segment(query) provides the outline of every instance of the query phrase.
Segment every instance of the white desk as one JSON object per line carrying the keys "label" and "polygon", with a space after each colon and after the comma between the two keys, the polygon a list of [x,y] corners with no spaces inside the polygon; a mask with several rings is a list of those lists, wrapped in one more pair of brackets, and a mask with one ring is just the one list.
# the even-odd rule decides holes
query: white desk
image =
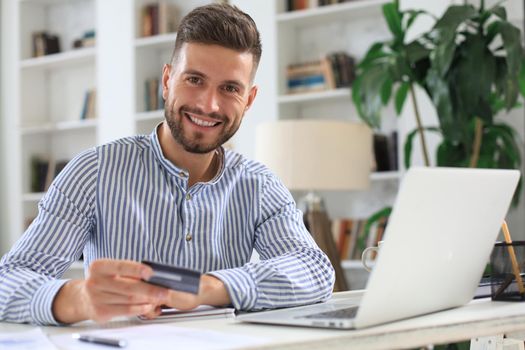
{"label": "white desk", "polygon": [[[242,323],[232,319],[219,319],[168,323],[172,326],[206,330],[214,330],[228,334],[245,335],[263,338],[266,343],[252,348],[257,349],[376,349],[413,348],[433,344],[439,344],[471,339],[477,337],[494,335],[525,330],[525,303],[493,302],[487,299],[474,301],[463,307],[420,317],[357,331],[337,330],[259,325]],[[84,322],[68,327],[42,327],[43,331],[49,335],[78,332],[104,328],[110,328],[134,325],[139,323],[135,321],[124,322],[120,321],[107,324],[101,327],[90,322]],[[34,326],[0,323],[0,333],[31,329]],[[334,297],[339,297],[344,293],[336,293]]]}

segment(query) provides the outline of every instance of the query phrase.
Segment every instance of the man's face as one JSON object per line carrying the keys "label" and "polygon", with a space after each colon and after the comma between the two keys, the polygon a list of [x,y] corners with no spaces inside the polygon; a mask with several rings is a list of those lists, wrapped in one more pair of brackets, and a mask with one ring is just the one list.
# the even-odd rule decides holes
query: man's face
{"label": "man's face", "polygon": [[214,150],[231,138],[239,128],[242,119],[246,111],[251,105],[255,97],[257,89],[251,82],[253,63],[253,54],[244,52],[242,53],[216,45],[209,45],[197,43],[184,43],[181,48],[177,59],[172,66],[166,64],[163,71],[163,97],[165,101],[165,117],[174,139],[187,151],[193,153],[207,153]]}

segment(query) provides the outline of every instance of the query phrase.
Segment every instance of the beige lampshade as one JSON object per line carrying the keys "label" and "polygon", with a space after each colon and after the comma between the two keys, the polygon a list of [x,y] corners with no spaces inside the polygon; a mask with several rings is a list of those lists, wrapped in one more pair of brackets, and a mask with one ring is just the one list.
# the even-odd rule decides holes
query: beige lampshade
{"label": "beige lampshade", "polygon": [[370,183],[370,173],[373,162],[372,135],[371,129],[363,123],[329,120],[281,120],[258,125],[256,133],[256,159],[266,165],[279,176],[286,186],[291,190],[356,190],[368,188]]}

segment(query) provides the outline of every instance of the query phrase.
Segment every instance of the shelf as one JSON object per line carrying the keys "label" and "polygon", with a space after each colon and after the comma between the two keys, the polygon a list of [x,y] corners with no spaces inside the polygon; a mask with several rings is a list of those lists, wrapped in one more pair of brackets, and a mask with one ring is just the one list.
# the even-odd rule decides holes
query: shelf
{"label": "shelf", "polygon": [[90,62],[94,63],[96,50],[93,46],[89,48],[82,48],[34,58],[23,59],[20,64],[20,67],[25,70],[34,69],[41,69],[41,70],[62,68],[65,66],[78,65]]}
{"label": "shelf", "polygon": [[135,39],[135,48],[155,48],[159,49],[173,47],[175,42],[176,37],[177,33],[166,33],[168,34],[163,34],[152,36],[139,38]]}
{"label": "shelf", "polygon": [[323,6],[302,10],[286,12],[277,15],[277,23],[280,25],[302,26],[325,22],[343,20],[347,21],[352,18],[358,18],[367,16],[380,15],[382,5],[390,2],[390,0],[356,0],[354,1],[331,5]]}
{"label": "shelf", "polygon": [[321,100],[325,100],[324,101],[333,99],[342,100],[347,99],[350,103],[351,99],[351,95],[350,88],[341,88],[333,90],[327,90],[315,92],[309,92],[293,94],[280,95],[278,98],[278,103],[282,105],[290,104],[305,103],[313,103]]}
{"label": "shelf", "polygon": [[379,181],[396,180],[400,180],[401,178],[401,172],[399,171],[386,171],[382,172],[373,172],[370,177],[371,181]]}
{"label": "shelf", "polygon": [[43,196],[44,196],[45,192],[33,192],[31,193],[24,193],[22,196],[22,201],[30,203],[39,202]]}
{"label": "shelf", "polygon": [[164,118],[164,112],[163,108],[158,110],[142,112],[137,113],[135,117],[136,121],[151,121]]}
{"label": "shelf", "polygon": [[97,124],[97,119],[88,119],[86,120],[80,120],[66,121],[58,122],[53,124],[49,123],[39,125],[29,126],[25,126],[21,127],[21,134],[25,136],[38,134],[47,133],[78,130],[84,129],[95,128]]}

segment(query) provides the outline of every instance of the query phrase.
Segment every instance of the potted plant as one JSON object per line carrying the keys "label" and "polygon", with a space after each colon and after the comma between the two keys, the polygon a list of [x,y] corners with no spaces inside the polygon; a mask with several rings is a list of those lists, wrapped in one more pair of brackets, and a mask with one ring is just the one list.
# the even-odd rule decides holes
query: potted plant
{"label": "potted plant", "polygon": [[[412,41],[406,42],[407,32],[419,15],[433,16],[421,10],[400,10],[398,0],[383,5],[383,14],[392,36],[391,40],[373,43],[357,68],[357,77],[352,87],[352,98],[361,119],[373,128],[379,128],[381,121],[381,110],[394,97],[395,110],[399,116],[408,95],[413,104],[417,128],[406,136],[404,148],[405,168],[410,168],[413,138],[419,136],[425,165],[431,166],[424,132],[438,132],[442,138],[436,152],[436,166],[495,168],[520,168],[521,160],[516,131],[509,125],[494,117],[503,110],[509,110],[518,106],[519,93],[525,96],[525,63],[520,31],[508,21],[505,8],[499,4],[487,9],[483,0],[477,8],[470,4],[451,5],[429,30]],[[437,112],[439,125],[423,125],[414,86],[422,88],[431,100]],[[365,236],[372,224],[382,217],[389,215],[391,208],[383,208],[368,219],[365,229]],[[514,204],[517,204],[518,195],[514,196]],[[521,190],[521,182],[517,192]]]}
{"label": "potted plant", "polygon": [[[499,4],[487,9],[482,0],[478,9],[469,4],[450,6],[429,31],[410,42],[406,42],[406,33],[419,15],[430,15],[425,12],[413,10],[401,11],[397,0],[383,6],[383,13],[392,36],[391,40],[373,44],[357,67],[357,78],[352,87],[352,97],[361,118],[372,127],[379,128],[381,109],[390,101],[393,91],[396,113],[400,113],[408,93],[414,105],[417,129],[408,135],[405,145],[405,166],[409,168],[413,138],[416,134],[420,136],[425,165],[430,165],[425,138],[425,131],[439,132],[443,138],[437,149],[437,166],[499,168],[520,168],[521,160],[515,130],[506,123],[494,120],[495,115],[503,109],[509,110],[517,106],[519,92],[525,94],[525,67],[523,63],[523,48],[521,44],[520,31],[508,21],[505,8]],[[414,89],[415,84],[419,86],[428,94],[438,113],[439,126],[423,126]]]}

